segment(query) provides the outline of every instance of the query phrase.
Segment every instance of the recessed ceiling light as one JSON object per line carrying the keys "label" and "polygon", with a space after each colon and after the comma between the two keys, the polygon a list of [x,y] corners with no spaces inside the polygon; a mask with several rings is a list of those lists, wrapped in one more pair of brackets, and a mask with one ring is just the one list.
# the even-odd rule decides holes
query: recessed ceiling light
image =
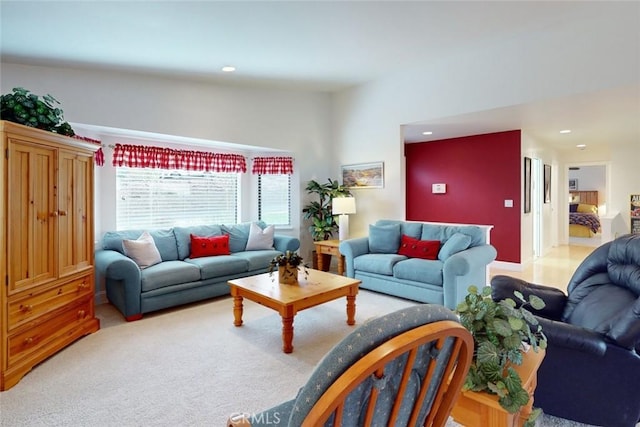
{"label": "recessed ceiling light", "polygon": [[575,146],[577,147],[577,148],[581,150],[585,149],[586,148],[586,144],[579,144]]}
{"label": "recessed ceiling light", "polygon": [[426,131],[421,133],[424,135],[431,135],[434,133],[430,131]]}
{"label": "recessed ceiling light", "polygon": [[571,133],[571,130],[569,129],[564,129],[566,130],[561,130],[560,133],[562,134],[566,134]]}
{"label": "recessed ceiling light", "polygon": [[223,72],[233,72],[237,69],[233,66],[223,66],[222,69]]}

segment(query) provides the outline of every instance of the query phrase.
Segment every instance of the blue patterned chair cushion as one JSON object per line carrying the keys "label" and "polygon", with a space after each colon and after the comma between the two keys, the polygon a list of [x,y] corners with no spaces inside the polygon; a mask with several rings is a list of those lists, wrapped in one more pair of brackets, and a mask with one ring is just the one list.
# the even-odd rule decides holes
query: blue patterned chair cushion
{"label": "blue patterned chair cushion", "polygon": [[[305,386],[301,388],[297,396],[288,422],[288,426],[300,426],[308,413],[318,399],[333,382],[338,377],[355,362],[384,342],[406,331],[422,325],[442,320],[458,321],[454,313],[442,306],[425,304],[405,308],[386,315],[369,320],[346,337],[329,352],[318,364]],[[385,425],[390,411],[386,397],[395,394],[401,375],[394,374],[402,371],[406,362],[406,355],[389,363],[385,369],[385,376],[379,380],[370,379],[364,382],[349,395],[345,407],[343,426],[357,426],[362,425],[360,409],[365,402],[372,384],[379,389],[380,394],[374,418],[376,425]],[[424,370],[432,357],[442,357],[443,363],[437,365],[443,370],[450,349],[446,345],[440,353],[429,343],[422,347],[413,369],[417,371]],[[410,385],[414,397],[420,385],[416,380],[418,374],[412,374]],[[405,405],[401,410],[400,421],[410,410],[409,405]],[[427,414],[430,407],[430,401],[428,397],[422,413]],[[332,426],[331,420],[325,425]],[[431,388],[428,394],[433,392]]]}

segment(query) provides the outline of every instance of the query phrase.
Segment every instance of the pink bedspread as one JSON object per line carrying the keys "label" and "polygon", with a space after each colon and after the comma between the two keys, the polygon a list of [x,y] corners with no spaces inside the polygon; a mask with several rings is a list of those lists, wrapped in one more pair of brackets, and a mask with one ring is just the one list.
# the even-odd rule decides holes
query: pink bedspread
{"label": "pink bedspread", "polygon": [[600,223],[599,218],[597,215],[590,213],[569,213],[569,223],[574,224],[586,226],[595,233],[599,232],[600,227]]}

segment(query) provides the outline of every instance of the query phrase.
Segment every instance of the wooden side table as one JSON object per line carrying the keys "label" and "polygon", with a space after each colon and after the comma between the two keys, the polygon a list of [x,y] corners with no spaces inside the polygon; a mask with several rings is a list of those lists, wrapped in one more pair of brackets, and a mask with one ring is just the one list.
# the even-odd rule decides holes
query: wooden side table
{"label": "wooden side table", "polygon": [[537,383],[537,371],[543,360],[546,351],[539,349],[537,353],[531,348],[524,356],[522,364],[514,367],[522,379],[523,388],[527,391],[530,397],[527,405],[523,406],[518,413],[512,414],[506,411],[498,402],[498,396],[483,392],[463,391],[459,397],[451,414],[455,422],[459,423],[467,427],[521,427],[528,418],[532,410],[533,402],[533,396]]}
{"label": "wooden side table", "polygon": [[334,239],[333,240],[315,241],[314,243],[316,251],[318,271],[319,270],[323,271],[324,263],[322,254],[336,256],[338,257],[338,274],[343,276],[344,272],[344,257],[339,250],[339,246],[340,240]]}

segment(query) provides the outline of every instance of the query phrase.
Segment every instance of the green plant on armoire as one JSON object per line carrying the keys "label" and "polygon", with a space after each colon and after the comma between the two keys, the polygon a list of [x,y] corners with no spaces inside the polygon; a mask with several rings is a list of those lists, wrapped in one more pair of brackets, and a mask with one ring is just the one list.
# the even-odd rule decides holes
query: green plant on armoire
{"label": "green plant on armoire", "polygon": [[75,133],[69,123],[64,121],[62,109],[55,106],[60,104],[54,97],[48,94],[43,96],[42,99],[28,90],[20,87],[13,88],[12,93],[2,95],[0,98],[0,119],[5,120],[67,136],[74,136]]}

